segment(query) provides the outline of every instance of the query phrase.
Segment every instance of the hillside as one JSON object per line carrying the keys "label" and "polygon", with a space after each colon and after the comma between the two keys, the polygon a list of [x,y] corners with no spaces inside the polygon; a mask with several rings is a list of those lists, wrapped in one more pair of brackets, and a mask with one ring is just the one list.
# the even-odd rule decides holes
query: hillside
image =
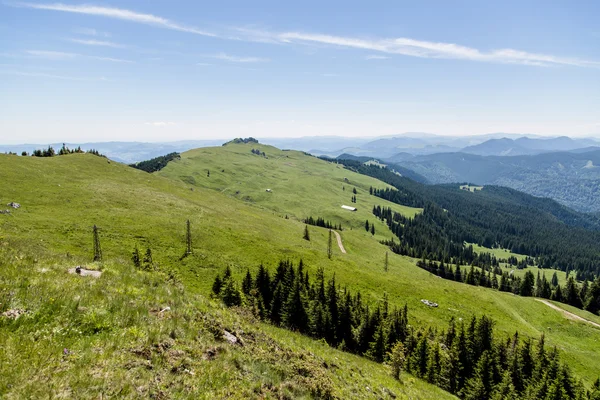
{"label": "hillside", "polygon": [[[261,145],[266,158],[250,152],[258,145],[231,145],[184,153],[159,173],[150,174],[91,155],[71,155],[44,159],[28,157],[0,156],[0,175],[4,184],[0,200],[21,202],[21,208],[1,217],[1,231],[10,248],[22,245],[23,263],[35,264],[26,254],[34,254],[40,269],[51,268],[61,271],[90,261],[92,253],[91,227],[98,224],[107,273],[98,282],[113,275],[125,277],[133,247],[152,248],[154,261],[165,274],[174,274],[191,296],[207,296],[215,276],[229,265],[236,277],[241,278],[249,267],[254,273],[261,262],[272,270],[280,259],[304,260],[307,269],[313,274],[322,266],[328,278],[335,274],[338,283],[362,294],[366,303],[377,304],[387,292],[390,305],[401,307],[408,304],[410,325],[445,328],[451,318],[467,320],[472,316],[486,314],[493,318],[501,335],[512,335],[516,329],[523,335],[537,338],[545,331],[548,346],[557,346],[574,372],[590,385],[600,367],[595,353],[597,346],[597,329],[578,321],[572,321],[538,301],[440,279],[415,266],[415,259],[389,253],[389,272],[382,271],[386,248],[378,242],[391,236],[386,225],[371,215],[373,204],[386,204],[407,216],[416,216],[420,209],[400,206],[369,195],[369,187],[386,188],[387,184],[298,152],[284,152]],[[327,230],[310,226],[311,241],[302,240],[304,225],[300,220],[310,215],[342,223],[344,230],[340,232],[347,255],[335,250],[331,261],[326,258]],[[129,300],[127,290],[134,295],[145,291],[134,278],[128,290],[111,280],[104,287],[115,287],[123,303],[105,303],[110,313]],[[191,220],[194,253],[180,260],[185,248],[185,222]],[[35,309],[46,305],[51,300],[45,296],[35,305],[28,304],[29,299],[16,297],[9,305]],[[357,213],[345,212],[339,205],[349,204],[354,186],[357,190]],[[363,229],[366,218],[375,224],[375,237]],[[20,273],[14,270],[3,280],[12,286]],[[421,299],[435,300],[441,306],[434,309],[423,305]],[[313,342],[305,337],[293,336],[301,348]],[[24,281],[44,280],[46,275],[35,273],[31,279],[24,275]],[[46,328],[43,320],[31,328],[32,332]],[[56,273],[58,286],[70,277]],[[36,255],[52,254],[48,262]],[[264,326],[261,331],[274,332],[276,328]],[[323,355],[331,350],[320,346]],[[11,330],[19,326],[8,324]]]}
{"label": "hillside", "polygon": [[527,156],[503,157],[485,157],[473,154],[457,153],[439,154],[409,158],[401,157],[392,158],[388,161],[414,171],[433,183],[469,182],[487,185],[496,185],[505,186],[541,197],[548,197],[574,209],[584,212],[595,212],[600,210],[600,203],[597,192],[600,182],[600,151],[591,148],[591,151],[579,152],[558,152]]}

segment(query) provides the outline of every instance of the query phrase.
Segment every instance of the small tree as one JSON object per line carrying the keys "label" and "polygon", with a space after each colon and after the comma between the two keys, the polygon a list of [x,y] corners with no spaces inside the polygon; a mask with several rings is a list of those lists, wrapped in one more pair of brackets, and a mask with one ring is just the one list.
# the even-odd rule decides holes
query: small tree
{"label": "small tree", "polygon": [[400,380],[400,375],[404,366],[406,359],[406,353],[404,344],[399,340],[394,346],[393,344],[392,350],[388,354],[388,362],[392,369],[392,375],[395,379]]}
{"label": "small tree", "polygon": [[375,229],[374,224],[371,224],[371,234],[374,235],[375,233]]}
{"label": "small tree", "polygon": [[366,220],[365,223],[365,229],[368,233],[370,229],[370,225],[368,220]]}
{"label": "small tree", "polygon": [[152,252],[150,248],[147,248],[143,260],[143,266],[145,270],[151,270],[153,265],[153,261]]}
{"label": "small tree", "polygon": [[303,238],[304,239],[308,241],[310,241],[310,237],[308,227],[308,225],[305,225],[305,228]]}
{"label": "small tree", "polygon": [[132,261],[136,269],[140,269],[141,267],[141,259],[139,249],[136,247],[132,253]]}

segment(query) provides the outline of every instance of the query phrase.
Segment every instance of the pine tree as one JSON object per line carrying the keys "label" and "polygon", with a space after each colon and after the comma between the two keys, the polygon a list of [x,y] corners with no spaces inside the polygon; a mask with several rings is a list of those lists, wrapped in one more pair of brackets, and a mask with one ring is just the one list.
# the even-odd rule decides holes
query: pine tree
{"label": "pine tree", "polygon": [[373,223],[371,226],[371,234],[374,235],[375,233],[375,227]]}
{"label": "pine tree", "polygon": [[134,250],[132,253],[132,261],[136,269],[140,269],[141,267],[141,260],[139,250],[136,246]]}
{"label": "pine tree", "polygon": [[295,280],[294,285],[287,298],[283,306],[282,313],[282,321],[285,326],[292,330],[297,330],[301,332],[307,332],[308,328],[308,316],[304,306],[301,290],[301,278],[299,277]]}
{"label": "pine tree", "polygon": [[242,300],[241,295],[239,291],[234,282],[233,278],[229,277],[228,279],[224,279],[223,285],[221,289],[220,294],[222,300],[225,305],[229,307],[234,306],[239,306],[242,304]]}
{"label": "pine tree", "polygon": [[404,366],[406,359],[406,350],[404,345],[401,341],[397,341],[393,346],[391,351],[388,354],[389,364],[392,369],[392,375],[395,379],[400,380],[400,375]]}
{"label": "pine tree", "polygon": [[253,282],[251,274],[249,269],[247,269],[247,272],[242,282],[242,291],[246,296],[250,296],[253,285]]}
{"label": "pine tree", "polygon": [[310,237],[308,227],[308,225],[305,225],[305,228],[303,238],[304,239],[308,241],[310,241]]}
{"label": "pine tree", "polygon": [[472,400],[489,399],[493,386],[493,378],[492,374],[493,368],[493,362],[488,351],[485,351],[480,358],[475,369],[473,377],[468,381],[464,392],[464,398],[467,400]]}
{"label": "pine tree", "polygon": [[370,229],[369,221],[367,219],[365,222],[365,229],[368,233]]}
{"label": "pine tree", "polygon": [[218,275],[217,275],[213,283],[212,288],[212,292],[216,295],[218,296],[220,294],[223,282],[222,281],[220,276]]}
{"label": "pine tree", "polygon": [[93,228],[93,246],[94,256],[93,261],[102,261],[102,251],[101,249],[99,236],[98,229],[96,225],[94,225]]}
{"label": "pine tree", "polygon": [[559,286],[558,285],[558,277],[556,272],[555,271],[552,277],[551,282],[551,283],[553,287]]}
{"label": "pine tree", "polygon": [[153,269],[153,261],[152,252],[150,248],[148,247],[145,253],[143,260],[143,268],[148,271]]}

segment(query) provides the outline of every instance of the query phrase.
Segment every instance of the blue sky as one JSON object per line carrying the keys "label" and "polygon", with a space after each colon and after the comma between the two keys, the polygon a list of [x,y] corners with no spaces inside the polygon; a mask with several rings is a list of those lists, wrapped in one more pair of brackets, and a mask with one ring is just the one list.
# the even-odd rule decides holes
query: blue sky
{"label": "blue sky", "polygon": [[260,136],[294,137],[320,135],[361,136],[391,135],[406,132],[428,132],[446,135],[463,135],[503,132],[582,136],[600,136],[600,1],[426,1],[336,2],[230,1],[210,2],[166,0],[144,1],[115,1],[107,2],[0,2],[0,143],[31,142],[123,140],[156,141]]}

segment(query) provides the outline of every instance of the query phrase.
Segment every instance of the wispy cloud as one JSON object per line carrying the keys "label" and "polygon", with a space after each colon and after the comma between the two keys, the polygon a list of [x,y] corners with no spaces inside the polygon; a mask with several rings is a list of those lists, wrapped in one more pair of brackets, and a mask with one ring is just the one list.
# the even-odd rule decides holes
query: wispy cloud
{"label": "wispy cloud", "polygon": [[35,50],[26,50],[25,53],[31,56],[49,59],[53,60],[57,60],[72,59],[77,57],[78,55],[74,53],[61,52],[57,51]]}
{"label": "wispy cloud", "polygon": [[367,60],[383,60],[391,58],[389,56],[377,55],[368,55],[364,58]]}
{"label": "wispy cloud", "polygon": [[222,52],[214,55],[207,55],[206,57],[212,58],[225,61],[237,63],[255,63],[266,62],[271,61],[266,58],[254,57],[242,57],[230,55]]}
{"label": "wispy cloud", "polygon": [[85,39],[69,38],[68,41],[79,44],[91,46],[97,46],[117,48],[125,48],[126,46],[124,45],[108,41],[91,39]]}
{"label": "wispy cloud", "polygon": [[84,78],[71,76],[67,76],[51,74],[38,72],[30,72],[10,70],[0,70],[0,74],[4,74],[11,75],[27,77],[43,78],[47,78],[63,80],[74,80],[79,81],[88,80],[90,79]]}
{"label": "wispy cloud", "polygon": [[86,55],[74,53],[61,52],[57,51],[37,50],[26,50],[25,53],[30,56],[39,58],[43,58],[53,60],[66,60],[80,58],[84,58],[105,61],[121,63],[134,63],[134,61],[116,58],[100,56],[92,55]]}
{"label": "wispy cloud", "polygon": [[80,14],[101,16],[155,26],[178,31],[213,37],[215,34],[193,27],[180,24],[165,18],[150,14],[140,13],[131,10],[109,7],[105,7],[89,5],[73,5],[58,3],[47,4],[19,2],[14,4],[15,6],[41,10],[57,11]]}
{"label": "wispy cloud", "polygon": [[73,30],[73,32],[78,34],[90,36],[104,37],[106,38],[111,37],[111,34],[107,32],[97,30],[92,28],[77,28]]}
{"label": "wispy cloud", "polygon": [[[21,2],[9,4],[14,6],[42,10],[46,10],[107,17],[210,37],[219,37],[224,39],[283,44],[325,45],[365,50],[386,55],[399,55],[423,58],[464,60],[479,62],[526,65],[543,67],[556,66],[600,67],[600,61],[587,60],[575,57],[567,57],[536,53],[513,49],[482,50],[454,43],[425,41],[409,38],[361,38],[349,36],[340,36],[317,33],[291,32],[275,32],[244,28],[228,28],[231,34],[217,34],[151,14],[141,13],[126,9],[88,5],[72,5],[60,3],[45,4]],[[234,57],[223,53],[213,57],[232,62],[259,62],[268,60],[255,57]]]}
{"label": "wispy cloud", "polygon": [[145,125],[148,125],[156,127],[162,127],[173,126],[177,124],[174,122],[156,121],[154,122],[146,122]]}
{"label": "wispy cloud", "polygon": [[504,49],[485,52],[477,49],[451,43],[422,41],[408,38],[384,39],[362,39],[358,38],[295,32],[289,32],[276,35],[280,40],[287,43],[311,43],[331,45],[335,46],[361,49],[385,53],[424,58],[457,59],[484,62],[488,62],[542,66],[565,65],[584,67],[600,67],[600,62],[573,58],[526,52],[512,49]]}

